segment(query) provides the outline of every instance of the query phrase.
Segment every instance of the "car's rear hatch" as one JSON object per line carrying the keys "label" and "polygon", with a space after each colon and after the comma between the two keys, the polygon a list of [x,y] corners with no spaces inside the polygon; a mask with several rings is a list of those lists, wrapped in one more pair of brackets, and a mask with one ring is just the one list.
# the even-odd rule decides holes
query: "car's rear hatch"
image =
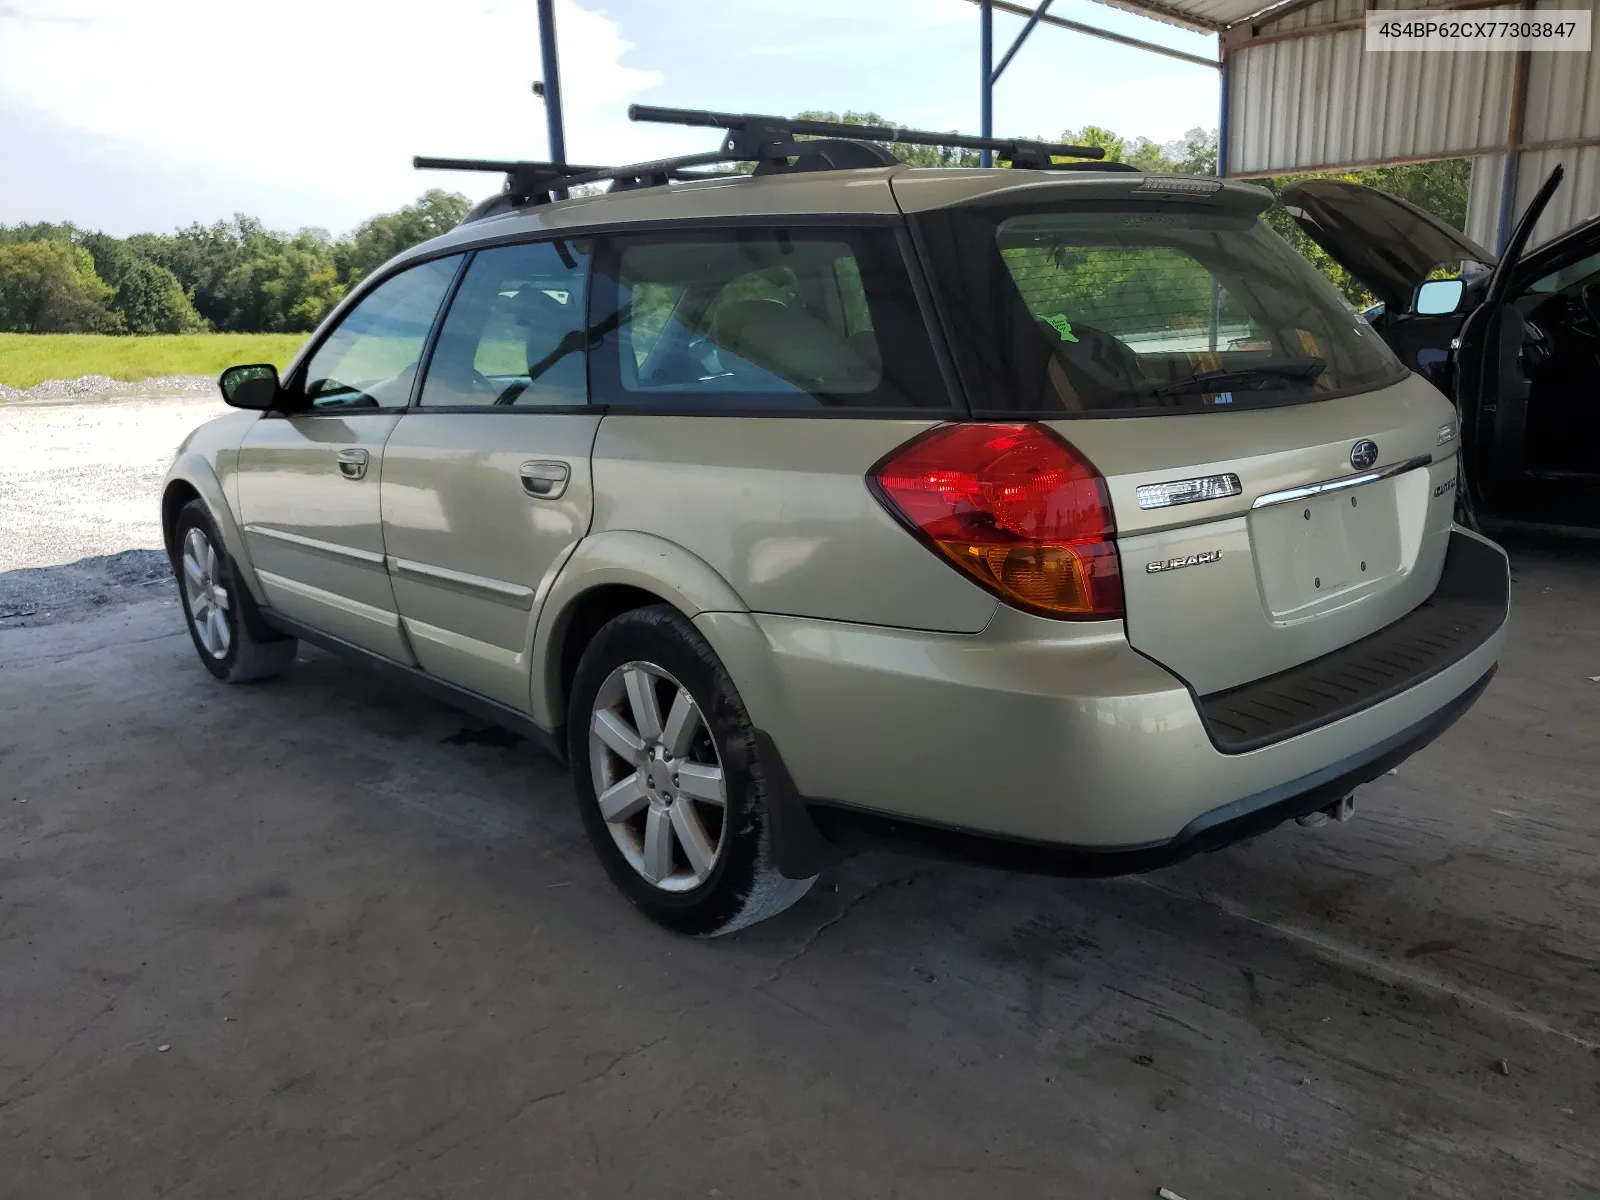
{"label": "car's rear hatch", "polygon": [[1310,179],[1285,187],[1281,201],[1303,231],[1395,313],[1407,309],[1417,286],[1440,267],[1459,274],[1472,263],[1490,269],[1497,263],[1494,255],[1439,218],[1397,196],[1363,185],[1336,179]]}
{"label": "car's rear hatch", "polygon": [[[1261,191],[1197,180],[1187,184],[1105,176],[1011,188],[912,213],[955,357],[976,417],[1041,420],[1090,459],[1105,477],[1116,522],[1129,641],[1204,696],[1276,674],[1347,645],[1397,620],[1426,599],[1439,580],[1450,532],[1455,473],[1452,407],[1432,387],[1405,371],[1373,331],[1312,267],[1254,218],[1268,198]],[[908,210],[918,208],[916,189],[896,181]],[[1210,183],[1212,190],[1187,195],[1177,189]]]}
{"label": "car's rear hatch", "polygon": [[[1382,390],[1295,407],[1142,420],[1068,421],[1050,423],[1104,472],[1115,513],[1130,643],[1205,695],[1270,675],[1340,648],[1400,618],[1429,596],[1439,577],[1450,532],[1453,493],[1435,491],[1455,480],[1453,450],[1435,444],[1452,410],[1430,386],[1414,377]],[[1239,494],[1162,508],[1140,507],[1140,488],[1218,477],[1237,477]],[[1352,467],[1351,451],[1359,442],[1377,446],[1377,461],[1367,470]]]}

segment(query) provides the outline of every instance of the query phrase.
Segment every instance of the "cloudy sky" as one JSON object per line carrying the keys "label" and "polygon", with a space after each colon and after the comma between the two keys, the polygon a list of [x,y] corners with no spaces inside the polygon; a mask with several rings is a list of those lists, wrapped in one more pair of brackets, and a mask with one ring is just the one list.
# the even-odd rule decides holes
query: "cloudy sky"
{"label": "cloudy sky", "polygon": [[[282,229],[313,225],[340,232],[437,184],[480,196],[498,188],[498,177],[413,172],[411,154],[540,158],[547,154],[542,107],[529,88],[540,73],[535,0],[0,0],[0,221],[65,220],[123,235],[249,212]],[[570,157],[574,161],[626,161],[709,148],[708,132],[629,124],[624,111],[633,102],[779,113],[815,108],[871,110],[905,124],[977,132],[978,14],[968,0],[556,0]],[[1011,65],[996,92],[996,132],[1039,136],[1090,123],[1163,141],[1217,121],[1217,72],[1042,26]],[[1059,0],[1051,11],[1204,55],[1214,54],[1216,41],[1084,0]],[[996,14],[997,56],[1021,26],[1020,18]]]}

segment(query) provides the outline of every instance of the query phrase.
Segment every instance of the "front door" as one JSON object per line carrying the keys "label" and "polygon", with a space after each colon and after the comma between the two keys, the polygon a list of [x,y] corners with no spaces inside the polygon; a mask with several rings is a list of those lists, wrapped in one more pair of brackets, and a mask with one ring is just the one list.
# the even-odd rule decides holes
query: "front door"
{"label": "front door", "polygon": [[400,621],[418,662],[428,672],[521,711],[530,709],[531,646],[538,609],[565,560],[589,527],[593,507],[589,457],[601,416],[587,408],[584,319],[588,249],[578,242],[552,241],[481,250],[474,255],[441,329],[416,406],[400,419],[386,446],[381,494],[383,535]]}
{"label": "front door", "polygon": [[385,563],[379,499],[383,449],[409,399],[418,364],[439,307],[460,263],[459,256],[415,266],[381,283],[349,311],[287,383],[291,411],[264,415],[250,430],[239,449],[238,501],[247,547],[271,609],[317,629],[402,662],[413,661],[402,637]]}

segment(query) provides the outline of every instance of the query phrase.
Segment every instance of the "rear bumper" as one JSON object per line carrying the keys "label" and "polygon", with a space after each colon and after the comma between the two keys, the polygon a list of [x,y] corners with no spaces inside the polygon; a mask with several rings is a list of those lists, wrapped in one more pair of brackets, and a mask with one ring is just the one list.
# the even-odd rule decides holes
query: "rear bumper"
{"label": "rear bumper", "polygon": [[[1378,744],[1322,770],[1199,815],[1169,841],[1146,847],[1099,849],[991,836],[832,806],[809,806],[808,813],[822,839],[838,851],[885,845],[1018,870],[1071,875],[1117,875],[1153,870],[1270,830],[1285,821],[1320,810],[1380,776],[1441,735],[1479,698],[1496,672],[1495,668],[1434,714]],[[798,862],[793,877],[807,877],[816,870],[815,860]],[[815,854],[814,846],[802,843],[801,850]]]}
{"label": "rear bumper", "polygon": [[[824,833],[876,822],[1046,847],[1072,869],[1131,870],[1225,842],[1324,805],[1381,773],[1440,734],[1482,691],[1494,669],[1504,637],[1510,585],[1505,556],[1491,542],[1457,530],[1449,553],[1492,608],[1491,617],[1405,679],[1372,680],[1366,695],[1303,720],[1274,740],[1227,753],[1212,734],[1217,718],[1177,678],[1128,647],[1120,622],[1067,625],[1001,608],[981,635],[935,634],[785,617],[704,613],[696,620],[727,662],[757,726],[769,736]],[[864,815],[846,822],[830,809]]]}

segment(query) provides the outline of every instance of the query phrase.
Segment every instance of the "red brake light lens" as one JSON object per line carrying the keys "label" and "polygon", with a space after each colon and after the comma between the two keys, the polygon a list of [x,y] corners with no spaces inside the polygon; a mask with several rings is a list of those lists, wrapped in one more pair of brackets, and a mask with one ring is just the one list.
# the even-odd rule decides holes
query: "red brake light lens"
{"label": "red brake light lens", "polygon": [[1054,432],[1038,424],[954,424],[933,429],[891,453],[868,473],[869,484],[880,502],[930,547],[1007,603],[1041,615],[1084,619],[1122,616],[1123,601],[1113,515],[1104,478],[1086,458]]}

